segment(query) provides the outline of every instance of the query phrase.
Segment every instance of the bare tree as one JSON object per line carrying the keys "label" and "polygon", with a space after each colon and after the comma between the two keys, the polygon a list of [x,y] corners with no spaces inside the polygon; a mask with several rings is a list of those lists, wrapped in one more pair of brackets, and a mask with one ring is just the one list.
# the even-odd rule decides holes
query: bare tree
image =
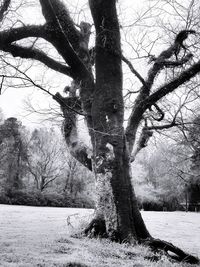
{"label": "bare tree", "polygon": [[5,187],[8,194],[15,190],[21,189],[22,185],[22,178],[24,173],[25,167],[25,162],[27,154],[26,148],[24,143],[22,139],[22,133],[24,129],[20,121],[12,117],[5,120],[3,124],[1,124],[0,128],[1,160],[1,169],[3,173],[5,180]]}
{"label": "bare tree", "polygon": [[50,131],[41,128],[33,131],[32,135],[27,145],[28,148],[27,167],[29,173],[33,178],[35,182],[37,190],[43,191],[46,188],[55,180],[61,177],[65,176],[66,168],[67,167],[66,162],[66,157],[63,150],[61,146],[62,142],[61,143],[59,139],[55,139],[55,133],[52,128]]}
{"label": "bare tree", "polygon": [[[199,262],[196,258],[185,253],[171,244],[160,240],[153,239],[147,229],[141,216],[132,184],[130,166],[133,150],[137,152],[146,145],[148,140],[152,133],[149,128],[147,112],[153,109],[157,116],[153,119],[161,123],[165,114],[159,106],[160,101],[197,75],[200,71],[200,60],[192,60],[193,56],[185,44],[188,36],[196,34],[193,29],[184,29],[177,33],[170,45],[159,54],[151,58],[151,63],[146,79],[134,68],[131,62],[123,56],[121,48],[120,26],[117,13],[116,0],[89,0],[89,5],[95,28],[95,47],[90,50],[88,44],[92,26],[88,23],[82,22],[76,26],[65,6],[58,0],[39,0],[45,21],[44,25],[24,25],[20,27],[14,27],[0,33],[0,50],[15,57],[40,61],[48,67],[69,77],[73,80],[71,86],[66,87],[64,91],[68,94],[65,98],[58,92],[52,97],[59,103],[64,116],[64,129],[65,139],[72,155],[86,167],[95,172],[98,198],[94,219],[85,231],[86,235],[92,230],[95,235],[109,236],[112,240],[132,242],[145,240],[150,246],[174,252],[180,260],[191,262]],[[141,84],[131,110],[126,129],[124,125],[124,113],[122,61],[126,63],[132,72],[138,79]],[[40,48],[33,46],[22,46],[22,40],[29,38],[41,38],[52,45],[62,59],[62,62],[49,56]],[[76,123],[78,115],[84,116],[86,121],[92,144],[92,152],[85,146],[80,143]],[[163,82],[157,77],[164,71],[170,71],[171,67],[176,75],[171,75]],[[136,135],[140,126],[144,127],[138,142],[136,142]],[[163,128],[170,126],[156,125]],[[93,62],[95,66],[95,74],[93,70]],[[134,149],[135,144],[140,147]],[[172,120],[171,125],[176,124]]]}

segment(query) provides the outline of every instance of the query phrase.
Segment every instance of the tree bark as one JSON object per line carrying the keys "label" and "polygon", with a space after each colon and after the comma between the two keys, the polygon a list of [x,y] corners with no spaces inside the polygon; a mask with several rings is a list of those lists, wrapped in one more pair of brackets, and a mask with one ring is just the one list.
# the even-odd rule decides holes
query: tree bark
{"label": "tree bark", "polygon": [[131,183],[130,156],[127,147],[126,139],[123,126],[124,116],[124,108],[122,92],[122,73],[121,58],[116,55],[121,54],[120,33],[116,9],[114,0],[108,1],[98,1],[90,0],[90,6],[96,29],[96,56],[95,60],[96,74],[96,80],[92,110],[93,128],[95,133],[93,142],[95,167],[98,198],[97,204],[96,217],[105,220],[106,229],[108,234],[114,239],[121,241],[128,240],[137,240],[141,238],[151,237],[145,226],[138,208],[134,191]]}

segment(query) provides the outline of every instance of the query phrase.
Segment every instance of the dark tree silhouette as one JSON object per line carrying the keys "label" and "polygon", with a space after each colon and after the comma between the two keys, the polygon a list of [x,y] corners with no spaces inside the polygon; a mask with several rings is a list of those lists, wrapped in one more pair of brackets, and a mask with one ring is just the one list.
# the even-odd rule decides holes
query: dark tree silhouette
{"label": "dark tree silhouette", "polygon": [[[189,34],[194,34],[193,30],[187,31],[187,35],[180,40],[180,32],[174,40],[171,45],[152,60],[152,64],[145,79],[136,71],[131,62],[122,55],[119,23],[116,6],[116,0],[89,0],[89,5],[94,23],[96,36],[94,49],[89,50],[88,46],[91,25],[83,21],[78,28],[74,23],[66,7],[58,0],[40,0],[43,15],[46,21],[43,25],[24,25],[20,27],[15,27],[0,32],[0,50],[10,54],[14,57],[37,60],[54,70],[72,78],[72,86],[65,89],[69,96],[64,97],[57,93],[53,97],[60,105],[65,119],[64,124],[64,134],[72,155],[85,166],[95,172],[98,198],[94,219],[85,231],[87,233],[93,231],[94,235],[110,236],[111,240],[133,242],[138,241],[147,243],[152,247],[172,252],[177,254],[177,259],[195,263],[199,260],[185,253],[171,244],[160,240],[154,240],[146,228],[138,207],[134,190],[131,181],[131,173],[130,162],[134,159],[133,148],[136,142],[136,136],[139,126],[143,123],[145,111],[155,108],[159,117],[158,121],[162,121],[163,114],[157,103],[164,97],[197,75],[200,71],[200,60],[190,65],[192,55],[187,49],[182,57],[178,57],[181,50],[186,48],[183,44]],[[122,64],[122,60],[126,63],[142,84],[128,120],[127,128],[124,127],[124,110]],[[57,61],[38,48],[23,46],[18,42],[29,37],[42,38],[51,44],[61,56],[64,63]],[[80,143],[78,139],[76,122],[78,114],[84,115],[92,142],[92,157],[90,151]],[[175,77],[159,86],[155,81],[159,73],[164,69],[185,66]],[[152,134],[148,130],[148,126],[145,122],[141,138],[136,152],[143,148]],[[92,67],[93,62],[95,66],[95,74]],[[169,126],[174,126],[174,121]]]}
{"label": "dark tree silhouette", "polygon": [[22,188],[22,177],[25,170],[25,163],[27,156],[27,152],[25,144],[24,144],[22,135],[23,127],[20,121],[13,117],[10,117],[4,121],[4,123],[0,125],[0,138],[2,163],[3,176],[6,177],[6,182],[5,186],[6,190],[5,190],[8,195],[14,191]]}

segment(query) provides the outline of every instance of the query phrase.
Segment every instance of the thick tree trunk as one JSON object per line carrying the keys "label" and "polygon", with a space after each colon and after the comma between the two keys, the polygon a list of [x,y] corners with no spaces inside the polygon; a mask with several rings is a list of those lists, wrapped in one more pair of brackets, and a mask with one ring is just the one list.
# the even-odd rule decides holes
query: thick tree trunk
{"label": "thick tree trunk", "polygon": [[98,198],[96,214],[97,218],[104,218],[107,232],[112,238],[120,241],[144,238],[150,237],[143,221],[137,205],[135,194],[131,182],[130,159],[123,127],[124,115],[124,109],[122,91],[122,75],[121,58],[117,55],[121,54],[120,33],[115,4],[115,0],[107,1],[97,1],[91,0],[90,5],[96,29],[96,57],[95,61],[96,73],[96,80],[92,111],[94,135],[93,147],[94,149],[95,169],[97,180],[97,184]]}
{"label": "thick tree trunk", "polygon": [[[96,207],[94,224],[90,224],[90,228],[85,229],[87,234],[91,230],[96,231],[95,235],[107,235],[113,240],[123,242],[121,241],[126,241],[130,242],[143,239],[149,238],[150,234],[147,230],[140,213],[137,202],[134,190],[131,183],[131,173],[129,156],[125,144],[122,150],[123,151],[116,150],[111,161],[111,155],[108,154],[109,160],[103,160],[102,164],[97,165],[97,170],[96,177],[97,205]],[[98,220],[102,225],[102,221],[105,221],[105,225],[106,233],[103,233],[102,229],[98,225]],[[92,229],[96,227],[98,229]]]}

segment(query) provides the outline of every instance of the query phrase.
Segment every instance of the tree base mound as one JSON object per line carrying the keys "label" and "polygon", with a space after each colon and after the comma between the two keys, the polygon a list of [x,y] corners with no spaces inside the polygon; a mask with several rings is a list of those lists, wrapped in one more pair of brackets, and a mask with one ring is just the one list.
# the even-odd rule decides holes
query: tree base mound
{"label": "tree base mound", "polygon": [[[185,252],[179,248],[173,245],[173,244],[163,240],[157,239],[150,237],[151,238],[143,239],[139,239],[136,241],[140,244],[150,247],[151,250],[156,253],[163,253],[164,250],[165,255],[171,259],[175,260],[179,262],[183,262],[191,264],[199,264],[200,260],[196,257]],[[89,224],[83,232],[83,234],[91,238],[107,238],[114,242],[118,242],[121,243],[125,241],[121,240],[120,239],[120,234],[115,231],[109,231],[109,234],[106,230],[106,224],[104,220],[102,219],[98,219],[94,218]]]}
{"label": "tree base mound", "polygon": [[105,220],[100,219],[96,219],[96,218],[92,220],[83,232],[86,236],[93,237],[108,238],[108,233],[107,235]]}

